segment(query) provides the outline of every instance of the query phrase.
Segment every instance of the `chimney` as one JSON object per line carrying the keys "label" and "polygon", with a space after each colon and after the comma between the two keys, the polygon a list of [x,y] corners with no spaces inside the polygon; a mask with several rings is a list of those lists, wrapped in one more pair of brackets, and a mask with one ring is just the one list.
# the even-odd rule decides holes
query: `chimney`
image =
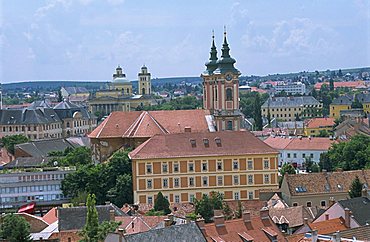
{"label": "chimney", "polygon": [[335,204],[335,199],[332,197],[330,197],[329,202],[329,207],[330,207]]}
{"label": "chimney", "polygon": [[337,232],[333,234],[333,236],[332,241],[336,242],[340,242],[341,241],[341,237],[339,232]]}
{"label": "chimney", "polygon": [[368,197],[368,193],[366,188],[362,189],[362,197],[368,198],[366,197]]}
{"label": "chimney", "polygon": [[327,213],[325,213],[325,220],[329,220],[329,214]]}
{"label": "chimney", "polygon": [[115,211],[111,209],[110,211],[109,209],[110,221],[115,221]]}
{"label": "chimney", "polygon": [[249,210],[248,212],[246,211],[244,212],[243,212],[242,216],[244,223],[249,223],[251,220],[251,216]]}
{"label": "chimney", "polygon": [[317,242],[318,240],[318,230],[313,230],[312,232],[311,230],[312,240],[310,241],[314,242]]}
{"label": "chimney", "polygon": [[174,220],[174,215],[175,214],[171,213],[167,215],[167,217],[170,221],[171,226],[172,225]]}
{"label": "chimney", "polygon": [[190,126],[186,126],[184,129],[185,134],[186,133],[190,133],[191,131],[191,127]]}
{"label": "chimney", "polygon": [[197,218],[196,223],[201,231],[204,237],[208,237],[207,236],[205,229],[205,220],[201,217],[199,218]]}
{"label": "chimney", "polygon": [[308,225],[308,218],[304,218],[304,225]]}
{"label": "chimney", "polygon": [[214,216],[219,216],[223,214],[223,211],[221,210],[214,210]]}
{"label": "chimney", "polygon": [[213,217],[214,223],[216,227],[217,229],[217,227],[221,227],[225,226],[225,219],[224,215],[220,214],[222,215],[215,216]]}
{"label": "chimney", "polygon": [[265,207],[261,209],[260,212],[260,216],[262,220],[269,219],[269,209],[266,207]]}
{"label": "chimney", "polygon": [[55,208],[55,217],[58,218],[58,208]]}
{"label": "chimney", "polygon": [[105,205],[110,205],[110,201],[105,201]]}
{"label": "chimney", "polygon": [[118,242],[123,242],[123,239],[125,231],[123,228],[118,228],[119,240]]}
{"label": "chimney", "polygon": [[164,219],[165,227],[170,227],[171,225],[170,219],[168,218],[166,218]]}
{"label": "chimney", "polygon": [[343,209],[345,210],[345,219],[344,217],[345,221],[345,226],[348,228],[350,228],[350,224],[351,212],[348,208]]}

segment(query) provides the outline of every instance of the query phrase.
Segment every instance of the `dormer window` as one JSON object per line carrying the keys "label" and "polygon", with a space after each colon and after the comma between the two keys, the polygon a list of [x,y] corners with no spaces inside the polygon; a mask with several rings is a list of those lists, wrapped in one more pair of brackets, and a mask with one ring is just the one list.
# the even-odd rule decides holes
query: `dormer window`
{"label": "dormer window", "polygon": [[209,141],[206,137],[205,139],[204,137],[203,142],[205,146],[205,147],[209,147]]}
{"label": "dormer window", "polygon": [[221,139],[218,137],[215,138],[215,142],[218,148],[219,147],[221,146]]}
{"label": "dormer window", "polygon": [[196,148],[196,140],[194,139],[190,139],[191,146],[194,148],[195,146]]}

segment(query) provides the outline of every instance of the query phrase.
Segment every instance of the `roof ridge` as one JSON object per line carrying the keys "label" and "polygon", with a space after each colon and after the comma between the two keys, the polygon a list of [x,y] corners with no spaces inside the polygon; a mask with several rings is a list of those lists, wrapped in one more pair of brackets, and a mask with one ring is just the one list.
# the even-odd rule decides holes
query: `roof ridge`
{"label": "roof ridge", "polygon": [[161,129],[163,133],[167,134],[170,132],[164,128],[152,115],[148,112],[149,117],[154,121],[157,126]]}
{"label": "roof ridge", "polygon": [[124,136],[126,136],[127,132],[129,137],[130,136],[136,131],[138,126],[139,126],[142,121],[144,117],[147,112],[148,111],[143,111],[139,116],[130,126],[125,132],[123,135]]}
{"label": "roof ridge", "polygon": [[101,133],[104,129],[104,128],[108,122],[109,120],[109,119],[113,113],[112,113],[102,122],[106,121],[103,125],[100,130],[96,136],[96,138],[100,138],[99,137]]}

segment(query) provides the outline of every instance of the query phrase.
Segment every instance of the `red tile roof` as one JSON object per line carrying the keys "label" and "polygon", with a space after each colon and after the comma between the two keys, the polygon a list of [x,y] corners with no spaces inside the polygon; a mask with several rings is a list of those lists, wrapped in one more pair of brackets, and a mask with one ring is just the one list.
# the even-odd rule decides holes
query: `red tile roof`
{"label": "red tile roof", "polygon": [[57,216],[56,215],[57,209],[58,208],[54,207],[48,211],[42,218],[46,223],[51,224],[58,220]]}
{"label": "red tile roof", "polygon": [[[277,151],[264,143],[248,131],[224,131],[220,132],[211,132],[195,133],[191,132],[178,134],[156,135],[151,138],[142,144],[129,154],[132,159],[145,159],[179,157],[215,156],[236,155],[259,154],[277,154]],[[220,144],[215,143],[219,140]]]}
{"label": "red tile roof", "polygon": [[123,228],[124,228],[126,232],[124,233],[128,234],[132,234],[136,233],[145,232],[155,227],[164,221],[164,219],[168,217],[166,216],[132,216],[130,217],[127,216],[123,217],[116,217],[114,221],[123,223],[118,227]]}
{"label": "red tile roof", "polygon": [[[364,81],[352,81],[348,82],[334,82],[334,88],[339,88],[343,87],[354,88],[364,86]],[[328,82],[325,82],[321,83],[316,83],[314,86],[315,89],[319,90],[323,84],[325,84],[329,86],[329,84]]]}
{"label": "red tile roof", "polygon": [[280,150],[284,150],[282,149],[289,150],[328,150],[335,141],[328,138],[321,137],[303,138],[295,138],[275,137],[272,136],[264,140],[265,143],[274,148]]}
{"label": "red tile roof", "polygon": [[338,218],[322,221],[313,223],[309,223],[309,226],[311,230],[318,230],[318,234],[330,234],[339,231],[348,229],[344,224],[344,220],[341,216],[340,218]]}
{"label": "red tile roof", "polygon": [[102,138],[125,137],[151,137],[156,134],[179,133],[184,132],[186,127],[190,127],[192,132],[196,132],[209,131],[207,122],[205,117],[210,114],[208,110],[164,110],[160,111],[113,112],[94,130],[89,135],[90,138]]}
{"label": "red tile roof", "polygon": [[270,242],[269,235],[277,236],[277,241],[285,241],[283,234],[279,230],[275,224],[269,218],[263,219],[259,216],[255,216],[251,215],[251,219],[250,222],[245,223],[243,219],[225,220],[224,225],[226,226],[216,227],[214,223],[209,224],[205,224],[205,228],[206,236],[207,241],[214,241],[214,239],[217,241],[232,241],[234,242],[243,241],[243,238],[250,240],[253,238],[253,241],[257,242]]}
{"label": "red tile roof", "polygon": [[333,118],[313,118],[308,121],[306,125],[307,128],[314,128],[329,127],[333,127],[335,123],[335,119]]}

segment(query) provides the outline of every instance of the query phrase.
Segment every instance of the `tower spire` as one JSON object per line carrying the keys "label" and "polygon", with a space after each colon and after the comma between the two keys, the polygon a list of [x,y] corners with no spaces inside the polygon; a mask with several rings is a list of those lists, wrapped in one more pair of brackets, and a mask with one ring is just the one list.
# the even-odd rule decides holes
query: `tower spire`
{"label": "tower spire", "polygon": [[217,53],[217,49],[215,43],[215,39],[214,30],[212,30],[212,43],[211,48],[209,61],[206,64],[208,73],[212,73],[217,67],[217,59],[218,61]]}
{"label": "tower spire", "polygon": [[227,42],[227,37],[226,26],[224,26],[224,40],[222,50],[222,56],[220,57],[225,58],[230,58],[230,54],[229,53],[230,49]]}

